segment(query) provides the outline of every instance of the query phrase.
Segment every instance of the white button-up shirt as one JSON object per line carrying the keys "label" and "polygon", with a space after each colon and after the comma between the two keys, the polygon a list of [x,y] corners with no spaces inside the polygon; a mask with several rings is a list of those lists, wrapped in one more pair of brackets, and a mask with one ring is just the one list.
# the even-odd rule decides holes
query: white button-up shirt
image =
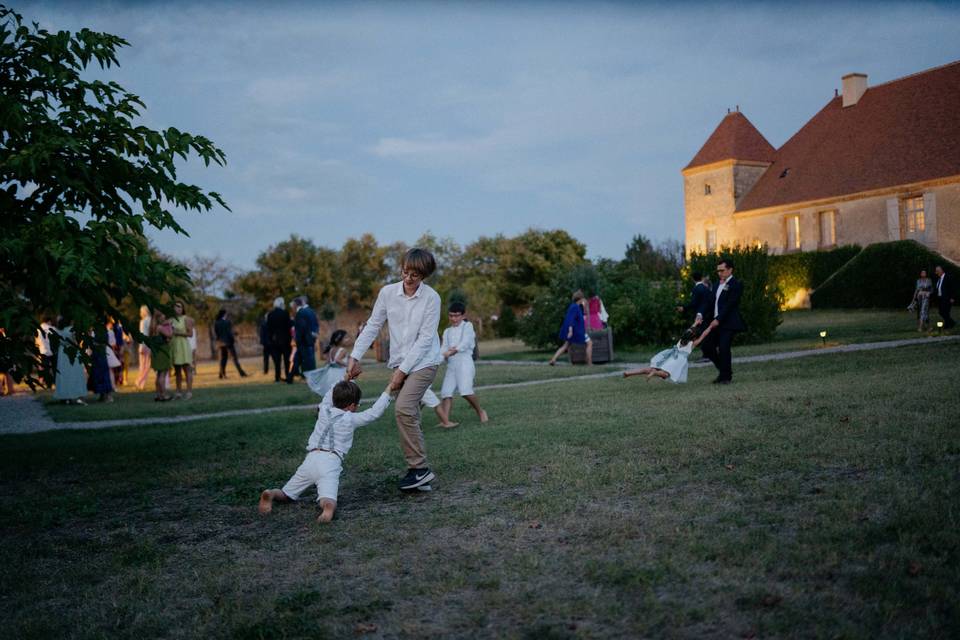
{"label": "white button-up shirt", "polygon": [[715,320],[719,313],[719,299],[722,293],[726,288],[727,284],[732,280],[733,276],[732,275],[723,280],[720,282],[715,293],[715,303],[714,316]]}
{"label": "white button-up shirt", "polygon": [[405,374],[438,365],[443,361],[438,333],[441,303],[439,294],[423,282],[412,296],[404,294],[402,281],[381,288],[370,317],[364,329],[358,337],[351,354],[352,358],[359,360],[372,344],[384,323],[388,322],[390,341],[390,353],[388,368],[398,368]]}
{"label": "white button-up shirt", "polygon": [[441,353],[446,353],[451,347],[457,347],[457,352],[450,357],[454,358],[463,354],[472,359],[473,350],[476,342],[476,335],[472,323],[466,320],[462,320],[459,326],[451,326],[445,329],[441,343]]}
{"label": "white button-up shirt", "polygon": [[383,415],[390,401],[390,397],[387,392],[382,393],[372,407],[362,412],[355,413],[342,410],[333,406],[332,402],[333,394],[332,390],[325,395],[319,408],[317,420],[306,447],[307,451],[320,448],[336,453],[342,460],[352,447],[353,434],[356,429],[371,423]]}

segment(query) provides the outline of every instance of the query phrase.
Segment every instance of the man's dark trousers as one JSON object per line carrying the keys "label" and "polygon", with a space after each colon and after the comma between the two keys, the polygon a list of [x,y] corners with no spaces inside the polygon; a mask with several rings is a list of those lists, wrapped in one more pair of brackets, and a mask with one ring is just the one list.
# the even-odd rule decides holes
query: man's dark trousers
{"label": "man's dark trousers", "polygon": [[[285,378],[290,365],[290,350],[289,346],[285,348],[281,346],[273,345],[270,348],[270,355],[274,365],[275,381],[281,381],[281,370],[283,373],[283,377]],[[282,370],[281,367],[281,358],[282,360]]]}
{"label": "man's dark trousers", "polygon": [[705,356],[712,361],[719,371],[718,380],[732,380],[732,344],[736,331],[728,330],[717,327],[709,333],[700,346]]}
{"label": "man's dark trousers", "polygon": [[951,316],[951,311],[952,305],[949,298],[942,296],[938,302],[938,308],[939,314],[943,320],[943,325],[945,329],[950,329],[956,325],[956,321]]}

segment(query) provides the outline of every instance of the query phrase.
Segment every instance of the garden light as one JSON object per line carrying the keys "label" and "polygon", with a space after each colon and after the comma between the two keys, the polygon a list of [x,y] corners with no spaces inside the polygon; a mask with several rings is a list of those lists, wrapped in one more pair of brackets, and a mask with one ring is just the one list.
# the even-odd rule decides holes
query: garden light
{"label": "garden light", "polygon": [[825,340],[827,336],[827,331],[822,329],[819,333],[820,336],[823,344],[825,347]]}

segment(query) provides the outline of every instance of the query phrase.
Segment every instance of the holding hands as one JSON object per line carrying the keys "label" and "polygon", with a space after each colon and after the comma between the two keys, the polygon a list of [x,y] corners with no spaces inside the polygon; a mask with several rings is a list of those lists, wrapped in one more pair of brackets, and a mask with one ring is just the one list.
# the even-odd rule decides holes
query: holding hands
{"label": "holding hands", "polygon": [[350,357],[348,360],[346,376],[346,380],[352,380],[360,376],[362,372],[362,369],[360,363],[356,358]]}
{"label": "holding hands", "polygon": [[407,376],[407,373],[402,372],[398,367],[394,372],[390,380],[388,388],[390,389],[391,393],[397,393],[402,387]]}

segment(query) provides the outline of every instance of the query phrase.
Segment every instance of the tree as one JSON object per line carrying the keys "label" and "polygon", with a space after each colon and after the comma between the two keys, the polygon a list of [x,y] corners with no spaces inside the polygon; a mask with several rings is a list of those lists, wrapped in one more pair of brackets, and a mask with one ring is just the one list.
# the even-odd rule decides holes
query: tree
{"label": "tree", "polygon": [[510,305],[528,305],[549,286],[556,272],[571,268],[585,261],[586,247],[563,230],[553,230],[547,231],[531,229],[510,240],[506,251],[499,256],[500,276],[500,295],[503,302]]}
{"label": "tree", "polygon": [[211,359],[216,357],[216,346],[214,326],[215,317],[223,299],[228,292],[230,286],[237,276],[237,269],[220,258],[196,255],[183,263],[188,269],[192,283],[192,291],[191,302],[195,310],[194,318],[207,326]]}
{"label": "tree", "polygon": [[680,270],[683,265],[683,245],[676,241],[666,241],[655,247],[649,239],[642,235],[637,234],[626,247],[624,262],[634,266],[643,277],[654,279],[679,278]]}
{"label": "tree", "polygon": [[233,286],[237,291],[250,295],[260,308],[268,308],[275,297],[284,297],[288,301],[299,294],[307,295],[312,305],[318,307],[324,302],[338,299],[338,255],[336,251],[315,245],[312,241],[300,237],[295,234],[288,239],[270,247],[259,255],[256,261],[258,269],[242,275],[234,281]]}
{"label": "tree", "polygon": [[[152,253],[144,233],[147,227],[187,234],[174,217],[173,209],[208,211],[216,204],[228,208],[219,194],[177,181],[177,162],[195,154],[206,164],[225,164],[225,154],[208,139],[171,128],[158,132],[136,123],[144,102],[115,83],[84,79],[81,74],[93,62],[105,69],[117,64],[117,50],[129,44],[119,36],[91,31],[49,33],[35,23],[29,28],[18,13],[0,5],[0,203],[4,230],[0,240],[0,324],[5,330],[0,337],[0,366],[31,384],[37,384],[37,351],[33,341],[40,313],[63,314],[80,330],[101,323],[109,315],[123,318],[119,305],[128,296],[137,304],[159,305],[163,293],[181,295],[190,283],[186,269]],[[75,345],[69,351],[86,357]],[[125,326],[133,328],[137,325],[128,319]]]}
{"label": "tree", "polygon": [[347,239],[340,252],[339,259],[341,298],[348,309],[372,308],[380,284],[388,274],[388,267],[385,261],[385,250],[379,247],[376,240],[372,234],[366,233],[358,239]]}

